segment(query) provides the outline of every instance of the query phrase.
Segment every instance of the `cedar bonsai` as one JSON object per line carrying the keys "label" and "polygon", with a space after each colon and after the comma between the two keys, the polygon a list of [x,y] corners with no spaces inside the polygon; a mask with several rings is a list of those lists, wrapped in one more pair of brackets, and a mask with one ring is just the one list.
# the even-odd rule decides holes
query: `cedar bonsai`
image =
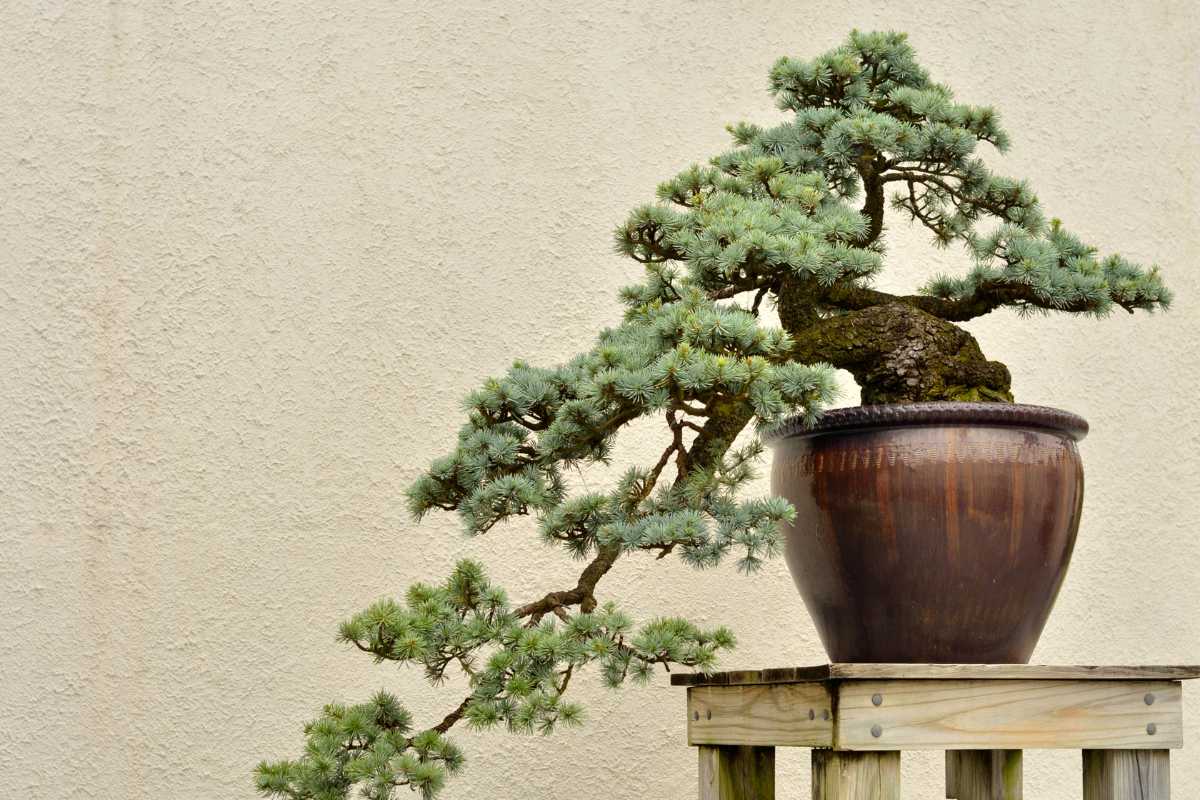
{"label": "cedar bonsai", "polygon": [[[981,141],[1003,152],[1009,141],[992,108],[960,104],[918,64],[904,34],[854,32],[845,44],[810,61],[781,58],[770,71],[770,91],[792,118],[772,127],[731,125],[734,148],[659,185],[657,204],[639,206],[616,231],[617,251],[646,265],[645,281],[622,290],[624,321],[600,334],[593,348],[560,366],[545,369],[520,362],[467,398],[467,418],[452,453],[434,462],[407,492],[416,519],[435,509],[459,512],[469,535],[481,535],[514,516],[532,516],[543,540],[586,562],[575,584],[517,604],[472,561],[461,561],[444,583],[412,585],[403,601],[383,599],[340,625],[339,639],[380,661],[420,665],[433,685],[460,669],[472,686],[436,724],[419,728],[396,698],[384,692],[356,705],[330,704],[305,729],[307,745],[299,759],[259,764],[256,784],[264,795],[295,799],[344,798],[357,787],[366,798],[391,798],[404,785],[432,798],[464,761],[447,734],[455,725],[544,733],[582,720],[582,709],[565,697],[575,672],[594,663],[609,686],[649,681],[657,664],[709,669],[735,639],[726,628],[702,629],[682,619],[656,619],[638,626],[597,588],[620,558],[647,553],[709,568],[735,552],[739,569],[749,573],[781,549],[777,524],[794,513],[781,498],[738,499],[763,448],[756,437],[735,448],[743,429],[772,427],[792,413],[812,422],[833,396],[835,368],[851,372],[866,403],[957,400],[1011,402],[1010,372],[984,356],[976,340],[956,324],[1002,308],[1092,314],[1166,307],[1171,299],[1158,274],[1115,255],[1103,256],[1045,216],[1028,183],[994,174],[974,152]],[[936,276],[913,295],[893,295],[869,287],[882,264],[886,197],[895,213],[930,230],[936,245],[964,244],[973,264],[964,277]],[[578,491],[564,473],[570,466],[606,460],[622,427],[645,415],[663,419],[665,447],[656,463],[630,469],[607,491]],[[763,326],[757,317],[764,301],[775,304],[783,329]]]}

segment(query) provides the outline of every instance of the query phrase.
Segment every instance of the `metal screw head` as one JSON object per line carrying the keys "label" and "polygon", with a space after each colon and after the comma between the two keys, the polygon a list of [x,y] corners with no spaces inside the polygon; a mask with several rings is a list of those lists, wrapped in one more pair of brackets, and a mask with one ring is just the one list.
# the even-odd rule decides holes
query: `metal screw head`
{"label": "metal screw head", "polygon": [[1147,706],[1153,705],[1156,699],[1154,693],[1147,693],[1144,697],[1144,701]]}
{"label": "metal screw head", "polygon": [[822,713],[822,719],[828,721],[830,718],[830,714],[829,710],[823,710]]}
{"label": "metal screw head", "polygon": [[711,720],[712,718],[712,712],[711,710],[707,710],[706,715],[706,719]]}
{"label": "metal screw head", "polygon": [[1152,736],[1156,734],[1157,730],[1157,727],[1155,723],[1149,723],[1146,727],[1147,734]]}
{"label": "metal screw head", "polygon": [[808,717],[811,721],[815,719],[815,711],[811,708],[808,713]]}
{"label": "metal screw head", "polygon": [[693,712],[693,720],[699,720],[699,712],[698,710]]}
{"label": "metal screw head", "polygon": [[876,724],[871,727],[870,732],[873,738],[881,738],[883,732],[881,726]]}
{"label": "metal screw head", "polygon": [[871,701],[874,706],[878,707],[882,705],[883,701],[882,695],[877,693],[872,695]]}

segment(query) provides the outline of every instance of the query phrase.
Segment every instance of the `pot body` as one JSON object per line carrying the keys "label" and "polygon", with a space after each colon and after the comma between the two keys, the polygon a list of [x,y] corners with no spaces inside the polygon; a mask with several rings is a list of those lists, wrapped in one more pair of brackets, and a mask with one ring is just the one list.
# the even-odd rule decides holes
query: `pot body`
{"label": "pot body", "polygon": [[1026,663],[1031,656],[1064,579],[1076,537],[1083,494],[1083,470],[1076,444],[1088,431],[1082,418],[1054,409],[1006,404],[923,403],[834,410],[810,430],[786,425],[774,439],[773,491],[789,500],[798,512],[794,523],[785,526],[787,564],[833,662]]}

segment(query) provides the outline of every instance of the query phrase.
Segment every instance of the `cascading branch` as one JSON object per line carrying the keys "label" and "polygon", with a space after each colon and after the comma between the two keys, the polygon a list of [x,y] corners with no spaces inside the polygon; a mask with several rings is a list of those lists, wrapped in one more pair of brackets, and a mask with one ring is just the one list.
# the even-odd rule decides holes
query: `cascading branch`
{"label": "cascading branch", "polygon": [[[382,661],[420,665],[431,684],[441,684],[451,670],[467,675],[471,692],[438,723],[418,731],[397,699],[383,692],[360,706],[329,705],[305,730],[307,745],[299,759],[259,765],[257,783],[264,795],[302,800],[346,797],[357,788],[365,797],[384,800],[404,786],[432,798],[463,765],[463,755],[445,736],[455,724],[543,733],[582,721],[582,708],[565,698],[575,672],[594,663],[607,686],[648,681],[658,665],[709,669],[734,639],[727,629],[704,630],[682,619],[656,619],[638,626],[612,602],[599,603],[597,585],[621,557],[632,554],[676,555],[695,567],[712,567],[731,555],[743,572],[752,572],[781,549],[777,524],[794,513],[781,498],[738,499],[762,449],[756,437],[735,448],[737,436],[799,414],[811,422],[833,398],[835,368],[852,372],[867,403],[936,400],[1011,401],[1008,368],[985,358],[974,338],[955,324],[1007,306],[1024,313],[1057,310],[1103,316],[1113,308],[1153,310],[1171,302],[1156,268],[1145,269],[1116,255],[1104,257],[1046,217],[1027,183],[993,174],[974,153],[980,141],[1003,151],[1009,143],[993,109],[959,104],[917,64],[903,33],[852,33],[846,44],[809,62],[783,58],[771,70],[770,89],[791,119],[773,127],[732,125],[735,148],[660,185],[657,204],[637,207],[615,233],[618,251],[645,264],[646,280],[621,291],[625,320],[601,334],[593,348],[558,368],[539,368],[520,362],[470,395],[455,450],[432,464],[407,492],[416,519],[435,509],[459,512],[469,536],[484,535],[512,517],[532,517],[543,540],[586,562],[575,585],[514,606],[477,563],[463,560],[443,584],[411,586],[404,601],[383,600],[341,624],[340,639]],[[935,276],[914,295],[892,295],[868,286],[881,267],[887,189],[895,211],[930,230],[937,245],[964,244],[971,264],[964,276]],[[664,449],[655,463],[629,469],[607,491],[574,493],[565,472],[574,466],[607,462],[622,428],[647,415],[663,420]],[[783,329],[763,325],[757,316],[765,299],[777,307]]]}

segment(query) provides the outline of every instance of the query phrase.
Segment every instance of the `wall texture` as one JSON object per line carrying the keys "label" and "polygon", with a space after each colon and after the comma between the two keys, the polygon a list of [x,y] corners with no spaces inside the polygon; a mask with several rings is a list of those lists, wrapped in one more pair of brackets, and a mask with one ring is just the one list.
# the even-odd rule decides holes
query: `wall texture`
{"label": "wall texture", "polygon": [[[475,555],[520,599],[567,579],[574,566],[517,525],[468,541],[449,516],[414,525],[403,515],[402,490],[423,465],[449,447],[459,422],[459,397],[518,355],[543,364],[568,358],[619,313],[613,293],[638,270],[610,253],[609,229],[662,178],[725,147],[725,122],[774,119],[764,74],[777,55],[812,55],[837,43],[852,26],[907,28],[926,64],[968,101],[996,104],[1015,136],[1004,170],[1031,178],[1048,208],[1088,238],[1165,266],[1179,299],[1171,314],[1092,320],[992,315],[972,325],[987,353],[1012,365],[1019,400],[1065,406],[1090,418],[1085,516],[1073,570],[1035,659],[1048,662],[1200,661],[1200,544],[1193,521],[1200,458],[1195,404],[1200,113],[1199,14],[1187,0],[958,3],[585,3],[237,2],[22,2],[8,4],[0,36],[0,648],[0,797],[250,798],[253,763],[299,752],[301,724],[324,702],[393,687],[424,721],[444,713],[462,687],[427,689],[416,674],[380,666],[333,643],[336,621],[417,579],[442,577],[457,557]],[[472,761],[449,798],[690,797],[695,777],[678,694],[661,678],[651,688],[606,692],[593,676],[579,682],[590,723],[550,739],[460,734]],[[781,562],[754,579],[631,557],[604,586],[645,614],[680,612],[733,625],[743,645],[725,664],[749,667],[822,662],[824,656]],[[911,287],[932,269],[962,269],[962,253],[931,251],[920,235],[895,222],[886,288]],[[1079,798],[1077,753],[1029,754],[1030,795]],[[1192,687],[1187,712],[1192,747],[1174,758],[1177,797],[1200,797],[1200,687]],[[905,761],[906,798],[940,798],[938,758],[918,754]],[[781,798],[807,798],[804,753],[782,755]],[[633,434],[619,458],[644,460],[651,450]]]}

